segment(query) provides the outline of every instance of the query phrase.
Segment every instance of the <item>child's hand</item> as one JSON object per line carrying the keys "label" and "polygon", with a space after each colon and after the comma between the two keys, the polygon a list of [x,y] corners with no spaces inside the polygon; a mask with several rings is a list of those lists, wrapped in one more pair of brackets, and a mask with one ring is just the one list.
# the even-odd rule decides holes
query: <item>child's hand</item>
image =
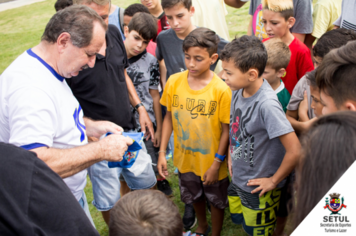
{"label": "child's hand", "polygon": [[272,181],[272,177],[268,178],[264,178],[249,180],[247,184],[247,186],[259,186],[250,193],[252,194],[256,193],[260,191],[262,192],[259,194],[259,198],[260,197],[267,192],[272,190],[276,188],[277,184]]}
{"label": "child's hand", "polygon": [[203,177],[203,184],[206,185],[211,185],[216,183],[217,181],[218,183],[219,172],[219,168],[215,167],[217,166],[212,165],[206,172]]}
{"label": "child's hand", "polygon": [[155,147],[159,147],[160,146],[161,138],[161,132],[160,131],[156,131],[154,137],[155,135],[155,139],[153,144],[154,146]]}
{"label": "child's hand", "polygon": [[298,110],[298,116],[300,121],[304,122],[309,120],[308,113],[308,102],[307,91],[304,91],[304,99],[300,102]]}
{"label": "child's hand", "polygon": [[160,154],[159,152],[159,156],[157,164],[157,168],[160,175],[164,178],[166,178],[167,175],[168,177],[167,162],[166,158],[165,154],[166,154],[165,152],[161,152]]}

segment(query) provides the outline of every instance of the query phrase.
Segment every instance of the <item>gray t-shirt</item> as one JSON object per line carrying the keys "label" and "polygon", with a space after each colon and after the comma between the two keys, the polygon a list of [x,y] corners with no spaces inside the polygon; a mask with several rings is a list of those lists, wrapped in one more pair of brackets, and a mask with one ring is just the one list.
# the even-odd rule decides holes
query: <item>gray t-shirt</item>
{"label": "gray t-shirt", "polygon": [[[173,74],[187,70],[185,63],[185,60],[183,48],[183,40],[178,38],[176,34],[172,28],[167,30],[163,31],[158,35],[157,39],[156,56],[159,61],[164,59],[167,70],[167,79]],[[220,38],[220,41],[218,45],[218,55],[228,42],[224,39]],[[214,71],[218,61],[209,68]]]}
{"label": "gray t-shirt", "polygon": [[[293,33],[308,34],[312,33],[313,29],[312,8],[312,0],[293,0],[294,12],[294,16],[296,21],[294,25],[291,29],[292,34]],[[262,7],[261,0],[251,0],[249,11],[249,14],[253,17],[252,24],[253,31],[254,35],[261,39],[268,38],[268,36],[263,28],[262,17]]]}
{"label": "gray t-shirt", "polygon": [[334,22],[334,25],[341,27],[339,28],[344,28],[356,31],[356,1],[354,0],[343,0],[342,3],[342,9],[340,17]]}
{"label": "gray t-shirt", "polygon": [[307,91],[308,107],[308,115],[309,119],[311,119],[315,117],[314,111],[311,107],[312,98],[311,96],[310,87],[307,80],[306,76],[303,76],[298,82],[294,88],[288,105],[287,108],[287,110],[293,111],[298,110],[300,102],[304,99],[304,91]]}
{"label": "gray t-shirt", "polygon": [[[269,177],[273,176],[280,166],[285,154],[285,149],[278,137],[294,131],[286,117],[275,93],[267,81],[265,79],[263,84],[259,90],[252,96],[245,99],[242,95],[243,90],[234,91],[232,97],[230,116],[230,150],[232,161],[233,175],[232,182],[246,192],[250,192],[258,186],[247,186],[247,182],[252,179]],[[285,179],[279,183],[277,187],[283,187],[285,183]]]}
{"label": "gray t-shirt", "polygon": [[117,6],[116,7],[115,11],[111,14],[109,16],[109,24],[114,25],[118,28],[122,37],[122,38],[124,42],[125,38],[124,34],[121,29],[120,24],[121,24],[119,16],[119,10],[123,11],[126,10]]}
{"label": "gray t-shirt", "polygon": [[[152,122],[152,123],[156,125],[156,120],[153,105],[153,99],[149,91],[151,89],[158,90],[158,86],[160,81],[160,77],[159,66],[157,59],[152,55],[145,51],[137,56],[133,57],[129,59],[129,66],[126,70],[128,75],[132,80],[137,93],[147,112]],[[140,128],[139,117],[138,112],[135,112],[135,116],[137,127]],[[133,112],[135,110],[132,108]]]}

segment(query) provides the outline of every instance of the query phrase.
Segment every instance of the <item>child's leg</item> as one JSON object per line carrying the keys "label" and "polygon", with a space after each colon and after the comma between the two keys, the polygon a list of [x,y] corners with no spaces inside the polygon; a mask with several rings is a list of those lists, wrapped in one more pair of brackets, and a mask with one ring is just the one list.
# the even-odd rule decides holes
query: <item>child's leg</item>
{"label": "child's leg", "polygon": [[212,230],[212,236],[220,236],[221,231],[222,229],[224,217],[224,209],[219,209],[213,206],[211,206],[211,210]]}
{"label": "child's leg", "polygon": [[208,223],[206,217],[206,211],[205,198],[203,198],[197,202],[193,203],[193,206],[196,213],[196,215],[198,222],[198,228],[194,231],[197,233],[205,233],[208,227]]}
{"label": "child's leg", "polygon": [[[186,204],[186,208],[192,206],[189,204],[193,204],[193,209],[197,208],[200,214],[199,219],[197,215],[199,222],[198,233],[205,233],[204,228],[205,230],[205,225],[204,225],[206,220],[204,191],[201,179],[201,177],[196,175],[192,172],[184,173],[178,173],[179,180],[179,184],[182,202]],[[198,213],[194,212],[194,218]],[[183,225],[185,221],[183,217]],[[194,221],[193,225],[196,223]]]}
{"label": "child's leg", "polygon": [[288,176],[287,181],[284,187],[282,188],[281,197],[279,208],[277,214],[277,221],[275,230],[273,236],[282,236],[284,235],[284,231],[287,221],[289,213],[291,209],[291,205],[290,203],[292,198],[292,194],[291,194],[293,186],[294,173],[292,173],[292,174]]}
{"label": "child's leg", "polygon": [[222,229],[224,217],[224,209],[228,207],[228,196],[227,192],[229,184],[229,180],[230,179],[226,178],[222,180],[221,180],[214,184],[210,185],[203,185],[206,198],[209,200],[211,207],[212,232],[212,236],[220,236],[221,231]]}

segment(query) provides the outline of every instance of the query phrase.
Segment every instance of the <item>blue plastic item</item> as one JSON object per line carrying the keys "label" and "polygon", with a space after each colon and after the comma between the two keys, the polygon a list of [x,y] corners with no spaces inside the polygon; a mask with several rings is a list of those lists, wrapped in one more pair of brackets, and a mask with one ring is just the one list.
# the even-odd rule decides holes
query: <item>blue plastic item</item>
{"label": "blue plastic item", "polygon": [[[131,133],[123,132],[122,135],[130,138],[134,140],[133,144],[129,146],[123,157],[123,160],[119,162],[108,162],[108,167],[111,168],[117,167],[124,168],[128,168],[132,167],[132,166],[136,160],[139,152],[142,148],[143,136],[145,135],[141,132],[137,133]],[[110,135],[112,133],[107,133],[106,136]]]}

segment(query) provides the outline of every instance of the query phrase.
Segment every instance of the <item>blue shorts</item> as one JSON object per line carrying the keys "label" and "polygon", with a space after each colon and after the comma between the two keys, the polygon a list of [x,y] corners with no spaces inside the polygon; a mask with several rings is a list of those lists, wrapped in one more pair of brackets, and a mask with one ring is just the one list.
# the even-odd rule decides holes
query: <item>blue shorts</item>
{"label": "blue shorts", "polygon": [[80,205],[89,219],[92,224],[94,228],[96,228],[90,213],[88,204],[85,192],[83,190],[83,194],[79,201],[78,201]]}
{"label": "blue shorts", "polygon": [[[108,168],[108,161],[102,161],[95,164],[88,168],[88,172],[92,183],[93,193],[94,199],[92,203],[99,211],[107,211],[111,209],[114,205],[120,198],[120,184],[119,177],[121,172],[128,186],[131,190],[148,189],[152,188],[156,183],[156,177],[151,165],[148,165],[142,173],[138,176],[136,176],[127,169],[121,168]],[[146,151],[145,148],[139,152]]]}

